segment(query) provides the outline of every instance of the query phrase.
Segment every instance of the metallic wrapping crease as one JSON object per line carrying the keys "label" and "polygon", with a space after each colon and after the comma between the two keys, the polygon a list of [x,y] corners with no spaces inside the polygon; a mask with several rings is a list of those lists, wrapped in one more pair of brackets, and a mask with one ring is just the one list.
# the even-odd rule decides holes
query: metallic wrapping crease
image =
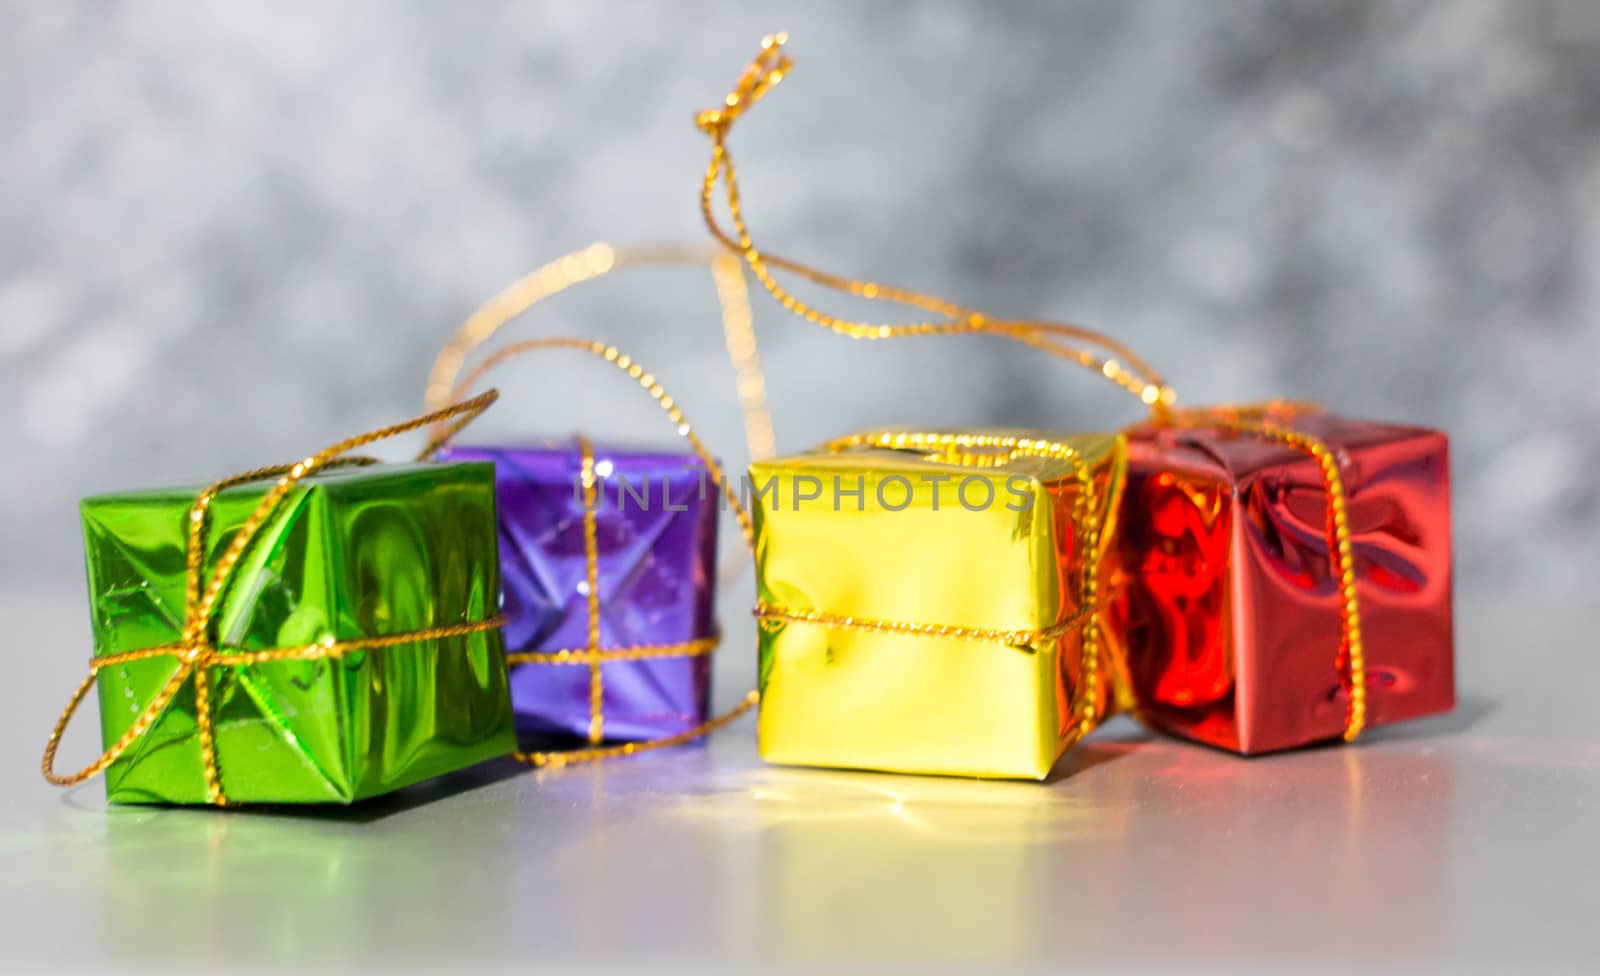
{"label": "metallic wrapping crease", "polygon": [[[676,644],[713,636],[719,496],[702,463],[693,454],[618,449],[601,444],[594,447],[598,484],[596,514],[601,648]],[[575,445],[495,446],[451,445],[439,453],[440,460],[483,460],[495,462],[507,626],[503,632],[510,652],[545,652],[586,646],[588,617],[582,498],[575,490],[582,458]],[[682,733],[709,718],[712,656],[703,654],[601,663],[603,728],[606,741],[644,741]],[[591,720],[591,676],[588,667],[525,662],[511,668],[511,693],[518,731],[537,735],[584,737]]]}
{"label": "metallic wrapping crease", "polygon": [[[1081,487],[1072,464],[1029,456],[981,463],[904,450],[860,449],[809,453],[757,462],[750,467],[754,493],[759,597],[764,605],[853,618],[1001,630],[1042,630],[1077,615],[1085,565],[1072,521]],[[1004,778],[1042,779],[1084,728],[1071,708],[1082,694],[1083,628],[1021,647],[993,641],[864,630],[809,621],[763,619],[759,637],[761,706],[758,733],[762,758],[775,763]],[[1091,475],[1090,519],[1102,525],[1115,516],[1125,457],[1119,436],[1065,437],[1082,456]],[[1094,681],[1091,725],[1109,705],[1109,667],[1101,666]],[[973,504],[992,488],[994,503],[973,511],[958,502],[957,486],[970,477]],[[813,488],[807,477],[824,487],[820,499],[802,500]],[[1109,534],[1101,534],[1093,560],[1102,556]],[[1026,496],[1026,511],[1009,508]],[[835,478],[847,494],[834,497]]]}
{"label": "metallic wrapping crease", "polygon": [[[1327,498],[1316,466],[1304,453],[1225,428],[1142,428],[1130,433],[1128,487],[1115,559],[1125,588],[1114,609],[1141,714],[1158,728],[1249,755],[1338,738],[1342,732],[1349,695],[1340,654],[1341,624],[1326,532]],[[1297,414],[1283,423],[1320,439],[1336,452],[1345,486],[1366,649],[1368,726],[1448,711],[1454,703],[1448,444],[1442,432],[1314,414]]]}
{"label": "metallic wrapping crease", "polygon": [[[216,637],[224,647],[245,650],[378,636],[483,620],[496,614],[499,586],[491,473],[487,465],[411,465],[326,471],[301,481],[257,537],[215,617]],[[213,670],[212,701],[218,762],[232,801],[261,803],[350,803],[509,753],[515,747],[500,634],[490,631],[354,653],[335,660],[282,661]],[[96,656],[170,643],[179,637],[184,617],[186,520],[198,488],[117,494],[86,499],[81,504]],[[208,800],[191,682],[176,696],[147,735],[107,770],[107,798],[118,803],[204,803]],[[102,733],[107,746],[125,731],[174,670],[171,659],[153,658],[105,668],[98,686]],[[271,484],[256,482],[225,489],[212,504],[206,571]]]}

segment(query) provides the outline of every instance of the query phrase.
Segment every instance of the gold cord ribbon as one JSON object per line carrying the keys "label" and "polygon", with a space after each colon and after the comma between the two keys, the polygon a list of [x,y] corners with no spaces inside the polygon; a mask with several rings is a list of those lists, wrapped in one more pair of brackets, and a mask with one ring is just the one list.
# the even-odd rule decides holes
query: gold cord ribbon
{"label": "gold cord ribbon", "polygon": [[[376,463],[372,459],[347,457],[353,451],[377,441],[436,424],[447,439],[490,407],[499,394],[492,390],[454,406],[343,440],[294,464],[257,469],[216,482],[200,492],[187,516],[185,617],[180,640],[168,644],[90,659],[88,674],[74,692],[50,734],[41,765],[45,779],[58,786],[76,785],[104,771],[151,730],[186,682],[193,678],[197,726],[209,804],[228,805],[216,749],[210,690],[213,669],[244,667],[274,662],[332,660],[357,652],[466,635],[502,627],[503,617],[377,637],[322,641],[298,646],[251,651],[220,647],[211,633],[213,618],[238,566],[261,528],[276,514],[298,481],[323,468]],[[173,657],[179,664],[160,690],[125,732],[93,762],[68,776],[56,773],[53,766],[60,741],[74,714],[103,669],[155,657]],[[208,578],[204,571],[206,533],[210,506],[218,494],[228,488],[267,478],[277,479],[231,539]],[[431,455],[438,441],[427,446],[422,456]]]}
{"label": "gold cord ribbon", "polygon": [[[1366,723],[1366,678],[1359,603],[1345,496],[1334,451],[1324,441],[1273,422],[1283,405],[1244,408],[1224,407],[1174,412],[1175,393],[1159,374],[1129,348],[1108,336],[1077,326],[1029,320],[996,321],[977,311],[934,296],[876,283],[838,276],[756,249],[746,223],[733,160],[725,142],[732,124],[778,84],[794,66],[782,49],[788,35],[779,33],[762,39],[761,49],[719,107],[698,113],[695,124],[712,139],[712,155],[702,181],[700,204],[703,220],[714,238],[742,260],[772,297],[795,315],[853,339],[876,340],[925,335],[994,333],[1093,370],[1135,395],[1150,408],[1152,422],[1158,425],[1213,426],[1291,447],[1310,456],[1319,466],[1328,500],[1328,529],[1331,557],[1340,582],[1341,650],[1336,666],[1350,693],[1344,739],[1355,740]],[[829,315],[793,296],[772,274],[772,268],[788,271],[821,286],[866,299],[893,302],[942,316],[944,320],[891,325],[852,321]],[[718,183],[722,183],[734,233],[725,232],[715,216],[714,197]]]}
{"label": "gold cord ribbon", "polygon": [[[587,748],[559,751],[516,752],[516,759],[538,766],[558,767],[625,756],[681,744],[707,734],[735,720],[758,702],[758,692],[750,691],[738,705],[720,715],[683,732],[664,738],[602,746],[604,731],[602,662],[710,654],[720,641],[720,635],[680,643],[609,648],[600,647],[596,509],[598,488],[593,451],[588,439],[580,438],[580,480],[584,509],[584,537],[588,622],[585,648],[509,654],[508,663],[583,664],[590,670],[590,718]],[[602,342],[566,337],[547,337],[512,343],[484,359],[461,379],[448,394],[452,398],[464,396],[484,374],[506,360],[538,350],[569,349],[585,352],[627,373],[663,409],[719,487],[735,515],[748,548],[754,553],[754,526],[718,462],[691,427],[681,409],[652,374],[616,347]],[[436,441],[435,450],[446,441]]]}

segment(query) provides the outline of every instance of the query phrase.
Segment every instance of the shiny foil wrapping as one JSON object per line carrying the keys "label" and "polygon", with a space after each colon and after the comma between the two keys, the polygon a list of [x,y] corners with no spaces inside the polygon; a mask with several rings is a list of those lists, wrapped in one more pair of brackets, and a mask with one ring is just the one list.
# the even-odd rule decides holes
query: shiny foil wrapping
{"label": "shiny foil wrapping", "polygon": [[[1126,589],[1115,609],[1132,685],[1144,718],[1158,728],[1249,755],[1337,738],[1344,730],[1349,697],[1340,651],[1342,630],[1336,579],[1326,531],[1327,497],[1318,467],[1308,455],[1285,445],[1225,429],[1148,428],[1130,433],[1128,483],[1116,556]],[[1448,454],[1446,436],[1438,431],[1346,419],[1324,414],[1297,414],[1280,424],[1322,439],[1336,454],[1346,493],[1366,654],[1368,727],[1446,711],[1454,704]]]}
{"label": "shiny foil wrapping", "polygon": [[[626,450],[599,444],[593,446],[597,479],[596,510],[601,648],[681,643],[714,634],[714,594],[719,493],[700,460],[691,454]],[[440,459],[489,460],[495,464],[507,625],[504,632],[509,651],[544,652],[585,647],[588,637],[588,607],[579,448],[569,445],[517,447],[452,446],[439,453]],[[602,727],[607,741],[637,741],[674,735],[707,720],[710,703],[711,656],[699,655],[602,663]],[[587,735],[591,717],[591,679],[588,667],[529,662],[511,668],[512,701],[518,727],[522,732],[560,737]]]}
{"label": "shiny foil wrapping", "polygon": [[[758,536],[758,584],[761,603],[805,614],[926,626],[1039,631],[1078,615],[1086,562],[1102,556],[1122,486],[1124,447],[1117,436],[1067,437],[1091,472],[1089,496],[1079,508],[1081,485],[1067,461],[1034,457],[943,456],[936,452],[871,448],[809,453],[762,461],[751,466],[751,491]],[[1084,692],[1082,628],[1030,644],[862,629],[814,621],[762,619],[759,640],[759,753],[773,763],[1040,780],[1083,730],[1071,707]],[[1107,648],[1102,648],[1093,690],[1091,721],[1103,715],[1108,699]],[[1080,552],[1072,516],[1081,512],[1102,525],[1095,549]],[[968,478],[970,503],[992,494],[994,503],[970,509],[957,494]]]}
{"label": "shiny foil wrapping", "polygon": [[[246,651],[385,635],[485,620],[497,611],[499,580],[492,470],[481,465],[383,465],[325,472],[301,481],[262,528],[219,606],[213,626],[220,649]],[[217,760],[230,800],[263,803],[346,803],[378,795],[513,751],[515,746],[501,636],[495,630],[358,652],[334,660],[282,661],[213,670],[212,703]],[[98,496],[81,502],[96,656],[167,644],[179,638],[185,610],[187,518],[199,487]],[[107,799],[120,803],[205,803],[207,798],[192,682],[187,682],[147,735],[107,770]],[[103,739],[107,747],[125,732],[174,671],[173,659],[160,657],[108,667],[99,674],[99,701]],[[272,483],[263,481],[225,489],[213,501],[207,538],[207,573]]]}

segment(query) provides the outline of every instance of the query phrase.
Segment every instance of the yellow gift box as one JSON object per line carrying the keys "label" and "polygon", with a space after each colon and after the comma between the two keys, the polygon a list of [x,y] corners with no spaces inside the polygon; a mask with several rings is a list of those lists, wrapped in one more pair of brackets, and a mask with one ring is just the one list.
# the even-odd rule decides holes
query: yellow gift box
{"label": "yellow gift box", "polygon": [[811,452],[755,462],[749,472],[757,539],[761,756],[770,763],[1002,778],[1044,779],[1065,749],[1096,725],[1108,710],[1111,666],[1098,618],[1104,602],[1101,567],[1123,483],[1125,448],[1121,435],[1055,436],[1022,431],[948,432],[877,431],[840,438]]}

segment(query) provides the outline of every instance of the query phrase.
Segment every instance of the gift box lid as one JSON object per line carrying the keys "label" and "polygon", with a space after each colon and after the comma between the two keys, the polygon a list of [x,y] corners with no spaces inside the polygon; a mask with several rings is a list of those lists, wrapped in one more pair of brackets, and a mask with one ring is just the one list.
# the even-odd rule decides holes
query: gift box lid
{"label": "gift box lid", "polygon": [[[519,476],[539,481],[555,480],[570,481],[580,464],[580,451],[576,440],[545,439],[516,441],[494,444],[450,444],[436,452],[440,461],[488,460],[507,465]],[[693,452],[596,441],[590,445],[596,464],[596,472],[599,477],[646,475],[677,478],[679,472],[691,480],[698,479],[705,470],[705,463]]]}
{"label": "gift box lid", "polygon": [[[1130,432],[1131,449],[1141,456],[1152,445],[1162,449],[1165,463],[1182,465],[1186,470],[1210,473],[1217,477],[1240,478],[1277,465],[1309,462],[1305,453],[1285,443],[1220,426],[1142,426]],[[1329,413],[1305,411],[1274,420],[1273,425],[1318,438],[1339,453],[1342,467],[1349,468],[1356,453],[1372,448],[1421,439],[1437,439],[1443,449],[1448,439],[1443,432],[1425,427],[1354,419]]]}
{"label": "gift box lid", "polygon": [[1034,455],[1011,447],[985,443],[991,441],[1035,442],[1067,445],[1091,468],[1116,451],[1120,435],[1099,433],[1065,434],[1035,429],[935,429],[912,433],[901,428],[887,427],[864,431],[831,441],[811,451],[753,462],[750,470],[776,473],[781,470],[803,468],[851,471],[975,474],[987,470],[1045,481],[1075,476],[1079,466],[1066,458]]}

